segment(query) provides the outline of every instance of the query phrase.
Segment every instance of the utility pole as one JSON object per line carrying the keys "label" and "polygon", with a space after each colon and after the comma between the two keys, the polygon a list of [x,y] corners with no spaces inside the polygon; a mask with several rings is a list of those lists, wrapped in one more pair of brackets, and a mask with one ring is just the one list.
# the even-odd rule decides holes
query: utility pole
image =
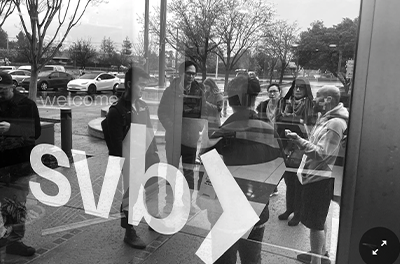
{"label": "utility pole", "polygon": [[164,87],[165,85],[165,48],[166,28],[166,18],[167,0],[161,0],[160,19],[160,37],[159,58],[159,87]]}
{"label": "utility pole", "polygon": [[217,54],[216,57],[216,69],[215,78],[218,78],[218,70],[219,58]]}
{"label": "utility pole", "polygon": [[146,72],[149,73],[149,56],[148,52],[149,48],[149,0],[146,0],[145,3],[145,20],[144,39],[144,43],[145,69]]}
{"label": "utility pole", "polygon": [[175,54],[175,71],[177,74],[178,70],[178,45],[179,33],[179,29],[177,26],[177,38],[176,38],[177,40]]}

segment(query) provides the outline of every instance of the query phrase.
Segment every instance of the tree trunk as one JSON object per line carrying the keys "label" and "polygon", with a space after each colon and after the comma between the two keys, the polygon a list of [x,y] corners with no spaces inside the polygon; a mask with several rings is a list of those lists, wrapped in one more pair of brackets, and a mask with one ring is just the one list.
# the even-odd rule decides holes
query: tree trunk
{"label": "tree trunk", "polygon": [[347,82],[345,76],[344,78],[343,74],[339,73],[338,74],[337,76],[341,83],[343,84],[345,91],[346,94],[349,94],[349,86]]}
{"label": "tree trunk", "polygon": [[285,70],[285,67],[281,67],[280,75],[279,84],[282,84],[283,79]]}
{"label": "tree trunk", "polygon": [[35,102],[36,102],[37,90],[38,70],[33,70],[33,66],[32,69],[30,78],[29,91],[29,95],[28,97]]}
{"label": "tree trunk", "polygon": [[207,71],[208,70],[204,69],[202,71],[202,81],[204,81],[207,77]]}

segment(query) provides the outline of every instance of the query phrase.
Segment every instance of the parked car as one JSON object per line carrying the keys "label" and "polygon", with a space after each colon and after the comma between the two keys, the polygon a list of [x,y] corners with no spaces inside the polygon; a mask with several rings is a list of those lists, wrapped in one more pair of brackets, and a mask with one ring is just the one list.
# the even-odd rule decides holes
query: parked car
{"label": "parked car", "polygon": [[13,82],[15,86],[18,86],[23,79],[30,77],[31,73],[30,71],[22,70],[12,70],[7,72],[12,76]]}
{"label": "parked car", "polygon": [[18,70],[22,70],[31,71],[31,66],[29,65],[22,65],[24,66],[20,66],[19,65]]}
{"label": "parked car", "polygon": [[[64,66],[58,65],[45,65],[40,71],[40,72],[47,71],[53,71],[66,72]],[[24,66],[20,66],[18,69],[22,70],[26,70],[31,71],[31,65],[22,65]]]}
{"label": "parked car", "polygon": [[[67,83],[72,80],[74,79],[74,77],[68,73],[55,71],[43,71],[45,72],[40,72],[38,75],[37,85],[38,89],[42,91],[46,91],[50,88],[54,88],[52,89],[57,90],[60,88],[64,88],[67,87]],[[31,78],[26,78],[20,83],[23,88],[28,89],[29,89],[30,79]]]}
{"label": "parked car", "polygon": [[236,77],[241,75],[248,76],[248,73],[247,69],[236,69],[235,71],[236,73]]}
{"label": "parked car", "polygon": [[5,71],[8,70],[6,71],[12,70],[16,70],[16,67],[14,66],[0,66],[0,71]]}
{"label": "parked car", "polygon": [[81,92],[86,92],[89,94],[94,94],[100,91],[111,91],[115,94],[117,86],[120,82],[119,78],[113,75],[106,73],[87,73],[74,80],[70,81],[67,86],[67,90],[72,93]]}
{"label": "parked car", "polygon": [[[153,77],[155,76],[150,76],[150,78],[148,79],[140,78],[138,83],[140,87],[144,88],[145,87],[153,87],[158,86],[158,78]],[[122,95],[123,94],[125,90],[124,81],[125,76],[124,74],[120,74],[116,76],[119,77],[121,81],[117,87],[116,90],[116,94],[118,97]]]}

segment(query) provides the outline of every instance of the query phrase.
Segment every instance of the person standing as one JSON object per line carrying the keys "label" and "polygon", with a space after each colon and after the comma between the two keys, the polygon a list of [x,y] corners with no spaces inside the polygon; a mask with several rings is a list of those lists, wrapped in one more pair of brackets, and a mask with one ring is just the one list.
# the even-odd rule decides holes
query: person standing
{"label": "person standing", "polygon": [[[224,163],[228,166],[236,166],[264,164],[276,159],[281,155],[277,141],[274,136],[274,128],[270,123],[259,120],[257,113],[254,111],[256,98],[260,91],[260,86],[259,81],[255,78],[240,75],[229,82],[227,92],[229,105],[232,107],[233,113],[215,133],[210,138],[222,138],[211,148],[205,151],[206,152],[213,148],[217,150],[219,154],[223,156]],[[247,239],[241,239],[225,252],[215,263],[227,264],[236,263],[237,255],[237,251],[239,252],[241,263],[261,263],[261,242],[264,236],[265,224],[269,218],[269,195],[257,194],[267,198],[261,202],[266,204],[260,216],[260,220],[253,227]]]}
{"label": "person standing", "polygon": [[[0,239],[0,247],[6,245],[6,253],[15,255],[26,256],[31,256],[35,254],[36,250],[32,247],[25,245],[22,241],[25,234],[26,208],[25,204],[27,196],[29,192],[29,181],[32,170],[30,163],[30,154],[35,145],[35,140],[39,138],[41,134],[41,127],[38,109],[35,102],[24,96],[17,91],[13,84],[12,76],[7,73],[0,71],[0,180],[3,184],[0,187],[0,192],[1,212],[7,232]],[[14,184],[9,185],[10,181]]]}
{"label": "person standing", "polygon": [[[299,123],[303,122],[304,126],[310,126],[314,121],[315,115],[313,111],[313,97],[310,84],[307,79],[299,78],[292,82],[292,85],[282,101],[282,106],[283,110],[282,117],[277,119],[280,121]],[[278,216],[279,220],[287,220],[293,212],[293,217],[288,222],[288,226],[296,226],[300,223],[301,197],[301,189],[302,187],[296,176],[296,171],[285,170],[283,177],[286,185],[286,211]],[[299,152],[298,147],[289,141],[285,148],[285,154],[290,153]],[[278,131],[279,135],[284,138],[283,132]],[[297,163],[295,169],[298,168],[299,163]],[[290,166],[286,164],[288,168]],[[290,167],[294,167],[291,164]]]}
{"label": "person standing", "polygon": [[268,99],[262,102],[256,107],[256,111],[257,111],[260,118],[260,119],[265,121],[270,122],[274,125],[276,118],[282,115],[281,110],[282,110],[281,101],[282,100],[281,95],[281,89],[279,85],[280,84],[272,83],[267,88],[268,95]]}
{"label": "person standing", "polygon": [[326,218],[329,210],[330,202],[333,197],[334,185],[334,178],[332,178],[332,168],[335,163],[341,143],[344,137],[347,127],[347,123],[349,115],[348,111],[340,101],[340,91],[336,86],[330,85],[326,85],[319,89],[314,100],[314,111],[320,114],[308,140],[302,138],[296,133],[289,130],[285,132],[287,137],[291,140],[298,146],[305,151],[301,163],[297,172],[297,176],[302,185],[301,203],[302,205],[300,217],[301,222],[310,230],[310,237],[311,253],[317,254],[312,256],[307,254],[301,254],[297,256],[298,260],[304,263],[318,264],[325,263],[330,263],[329,259],[324,258],[321,263],[321,258],[316,255],[326,255],[326,231],[327,233]]}
{"label": "person standing", "polygon": [[[282,100],[281,95],[281,89],[279,85],[280,84],[272,83],[267,88],[268,95],[268,99],[262,102],[257,106],[256,110],[258,113],[260,119],[264,121],[269,122],[274,126],[275,120],[281,116],[282,115],[281,110],[282,110],[281,101]],[[271,197],[276,195],[278,194],[278,190],[277,185],[271,195]]]}
{"label": "person standing", "polygon": [[[140,77],[145,78],[149,78],[149,75],[142,69],[136,66],[129,68],[125,75],[125,89],[124,93],[118,101],[111,106],[106,118],[102,123],[102,127],[104,135],[110,155],[122,157],[123,155],[123,141],[130,128],[131,123],[143,124],[152,129],[149,110],[147,105],[144,101],[140,99],[140,95],[141,89],[138,85]],[[124,213],[125,217],[121,218],[121,225],[125,230],[124,242],[134,248],[140,249],[144,249],[146,245],[136,232],[132,225],[128,224],[129,189],[125,188],[121,207],[121,211]],[[155,140],[154,137],[146,153],[145,162],[145,169],[149,168],[152,164],[159,162],[158,152]],[[123,179],[127,182],[128,180]]]}
{"label": "person standing", "polygon": [[221,122],[220,118],[223,105],[223,96],[214,80],[210,79],[212,78],[207,78],[203,83],[203,84],[205,88],[205,95],[207,103],[208,111],[208,132],[209,136],[216,130],[221,126]]}
{"label": "person standing", "polygon": [[167,163],[179,168],[179,160],[182,156],[183,172],[184,176],[189,184],[189,188],[192,189],[196,186],[193,168],[196,160],[197,147],[201,132],[207,119],[207,104],[205,98],[205,93],[203,85],[194,80],[197,73],[197,65],[191,61],[185,61],[179,65],[179,77],[174,79],[169,86],[165,90],[159,104],[158,113],[158,117],[165,130],[166,151]]}

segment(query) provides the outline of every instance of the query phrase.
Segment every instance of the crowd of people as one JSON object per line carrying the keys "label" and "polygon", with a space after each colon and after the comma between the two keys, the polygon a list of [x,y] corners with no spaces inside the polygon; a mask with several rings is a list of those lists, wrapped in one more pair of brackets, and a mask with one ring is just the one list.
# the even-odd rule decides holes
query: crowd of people
{"label": "crowd of people", "polygon": [[[260,81],[253,76],[237,76],[229,82],[226,91],[226,98],[234,113],[221,123],[224,97],[213,79],[207,78],[202,83],[194,79],[199,69],[193,61],[185,61],[179,67],[179,76],[173,80],[163,93],[158,109],[158,118],[165,130],[165,151],[167,163],[177,168],[182,163],[184,176],[191,190],[200,189],[203,182],[203,173],[196,173],[195,168],[204,153],[216,149],[227,166],[240,166],[266,164],[279,158],[283,158],[287,169],[282,176],[286,185],[286,210],[279,215],[279,220],[286,220],[293,214],[287,225],[295,226],[301,223],[310,229],[311,254],[299,254],[298,261],[315,264],[330,263],[326,247],[326,222],[330,201],[333,197],[333,181],[330,168],[334,164],[347,127],[348,111],[340,102],[340,90],[334,86],[325,86],[319,89],[314,99],[308,79],[296,78],[287,93],[283,97],[280,85],[272,82],[267,88],[268,99],[256,105],[256,100],[261,90]],[[11,77],[5,73],[0,74],[0,179],[2,183],[20,182],[22,187],[31,174],[28,166],[27,172],[20,173],[21,163],[26,164],[29,160],[29,153],[40,133],[39,115],[35,103],[20,95],[13,86]],[[131,122],[145,125],[152,128],[148,106],[140,97],[139,78],[150,78],[141,68],[131,67],[125,74],[125,92],[118,101],[112,105],[102,127],[110,156],[123,156],[122,145]],[[28,256],[34,254],[35,250],[21,242],[24,231],[24,223],[8,217],[3,205],[12,202],[24,208],[27,191],[10,191],[10,186],[1,184],[0,197],[3,218],[8,231],[0,239],[0,246],[6,245],[6,253]],[[236,263],[237,250],[243,263],[261,263],[261,245],[269,216],[269,192],[263,202],[265,206],[259,216],[260,220],[253,227],[249,236],[240,240],[221,256],[215,263]],[[129,198],[129,190],[125,189],[124,199],[121,203],[121,211],[125,216],[121,221],[121,226],[126,229],[124,240],[131,247],[142,249],[147,246],[127,220],[127,202]],[[146,152],[146,168],[160,161],[155,139]],[[18,166],[18,173],[13,167]]]}

